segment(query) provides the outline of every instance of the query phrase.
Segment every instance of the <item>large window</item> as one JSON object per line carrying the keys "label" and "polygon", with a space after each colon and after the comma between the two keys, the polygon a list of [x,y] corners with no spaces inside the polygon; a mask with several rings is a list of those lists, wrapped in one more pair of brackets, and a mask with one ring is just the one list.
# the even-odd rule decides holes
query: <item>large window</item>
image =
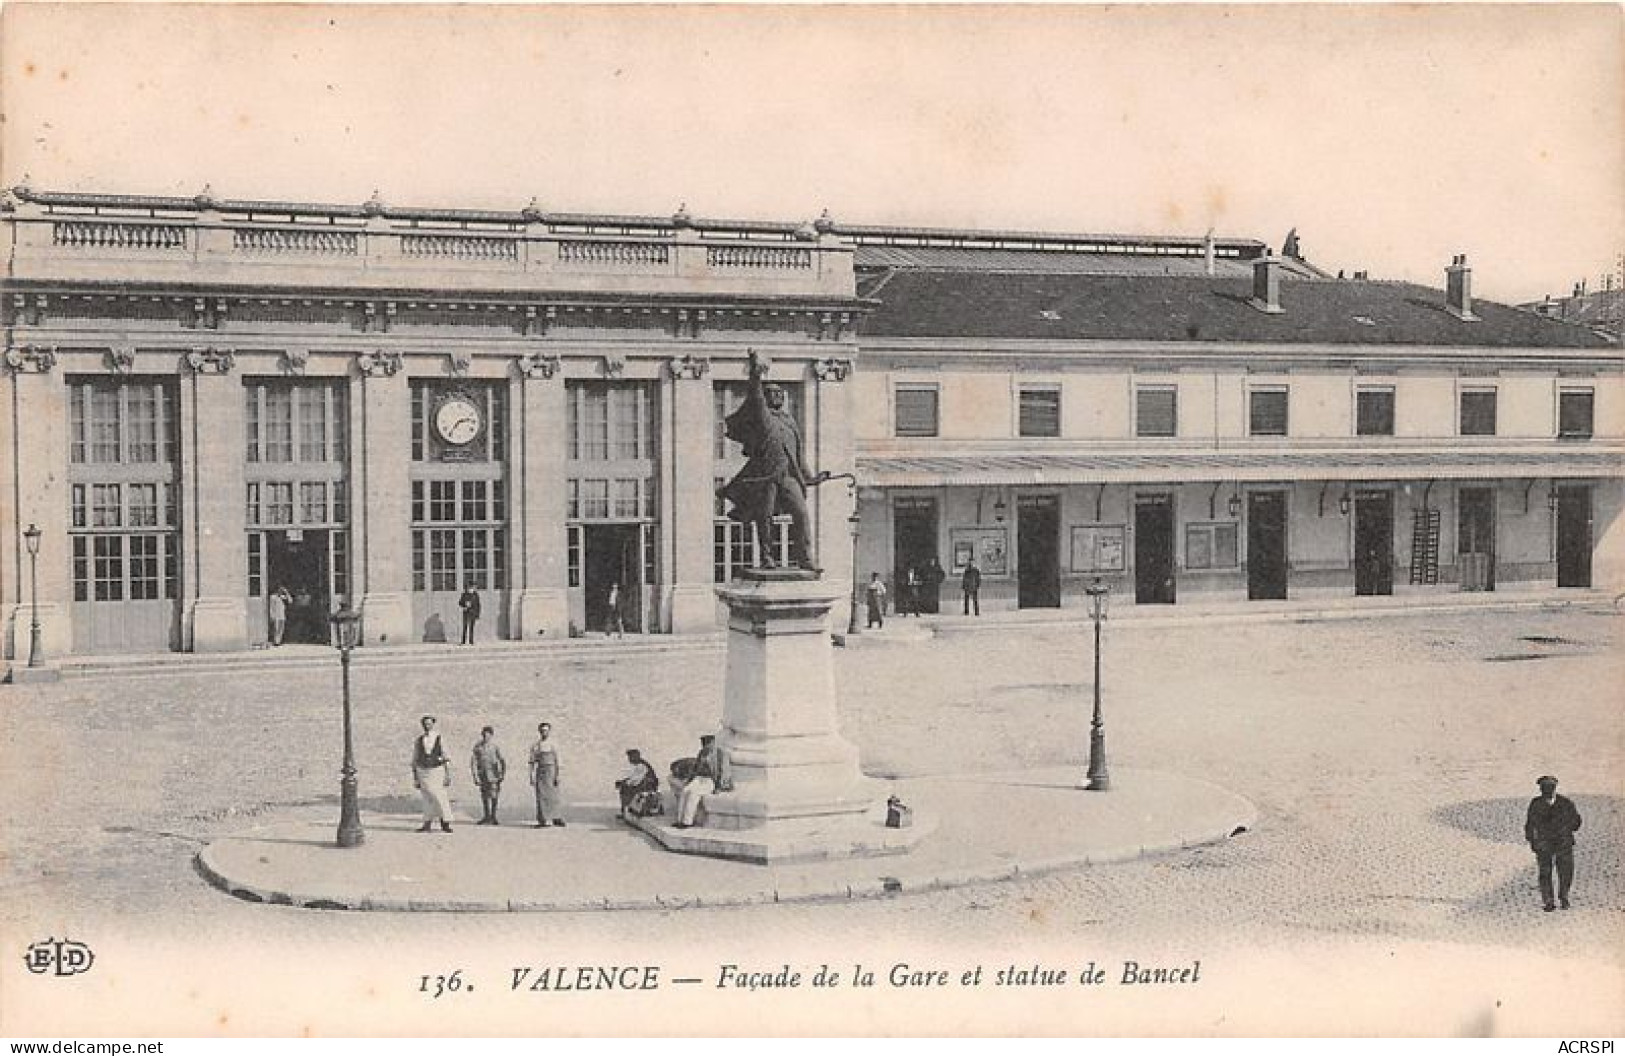
{"label": "large window", "polygon": [[1023,437],[1059,437],[1061,433],[1061,389],[1055,385],[1021,386],[1019,393],[1019,435]]}
{"label": "large window", "polygon": [[1395,394],[1392,387],[1359,388],[1356,395],[1356,434],[1360,436],[1394,436]]}
{"label": "large window", "polygon": [[245,458],[248,463],[280,464],[285,463],[315,464],[339,462],[344,458],[345,417],[344,391],[337,382],[315,381],[252,381],[245,386]]}
{"label": "large window", "polygon": [[895,400],[895,435],[899,437],[936,437],[939,432],[939,390],[935,384],[908,383],[897,385],[894,392]]}
{"label": "large window", "polygon": [[507,585],[506,548],[506,496],[502,480],[434,479],[411,481],[411,497],[413,590],[455,592],[468,588],[479,590],[504,590]]}
{"label": "large window", "polygon": [[1137,437],[1174,437],[1177,433],[1177,390],[1173,385],[1140,387],[1136,389],[1135,418],[1135,431]]}
{"label": "large window", "polygon": [[1559,437],[1572,439],[1585,439],[1593,436],[1593,413],[1594,397],[1592,388],[1580,389],[1562,389],[1559,395]]}
{"label": "large window", "polygon": [[176,461],[176,405],[172,391],[159,382],[123,382],[100,379],[69,384],[70,423],[70,462],[76,465],[120,464],[149,465]]}
{"label": "large window", "polygon": [[652,459],[654,455],[654,419],[650,386],[638,383],[579,382],[568,385],[567,405],[569,448],[569,459],[576,461],[627,461]]}
{"label": "large window", "polygon": [[1497,391],[1492,388],[1464,389],[1460,394],[1459,433],[1463,436],[1492,436],[1496,435],[1497,401]]}
{"label": "large window", "polygon": [[1284,387],[1251,389],[1249,393],[1249,436],[1286,436],[1288,432],[1288,390]]}
{"label": "large window", "polygon": [[69,382],[69,518],[72,597],[77,602],[173,601],[178,595],[179,486],[175,478],[177,402],[175,389],[164,382],[101,378]]}

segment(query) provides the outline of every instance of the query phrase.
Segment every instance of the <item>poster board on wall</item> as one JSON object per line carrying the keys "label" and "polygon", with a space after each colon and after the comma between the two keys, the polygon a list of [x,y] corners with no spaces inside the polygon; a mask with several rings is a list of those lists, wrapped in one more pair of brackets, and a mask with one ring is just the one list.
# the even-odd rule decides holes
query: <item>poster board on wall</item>
{"label": "poster board on wall", "polygon": [[984,527],[956,527],[951,530],[952,573],[961,574],[967,566],[968,558],[974,555],[980,570],[984,576],[1002,576],[1009,575],[1007,529],[1003,526]]}
{"label": "poster board on wall", "polygon": [[1083,524],[1071,526],[1070,569],[1075,572],[1120,572],[1126,569],[1125,547],[1126,526],[1119,524]]}

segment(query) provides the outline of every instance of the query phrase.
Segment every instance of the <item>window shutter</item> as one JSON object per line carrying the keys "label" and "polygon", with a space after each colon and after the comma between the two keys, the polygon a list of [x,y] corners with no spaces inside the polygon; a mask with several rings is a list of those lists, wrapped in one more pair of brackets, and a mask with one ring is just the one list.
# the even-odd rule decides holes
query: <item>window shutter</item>
{"label": "window shutter", "polygon": [[1174,437],[1177,432],[1177,414],[1176,391],[1172,389],[1140,389],[1137,393],[1137,435],[1144,437]]}
{"label": "window shutter", "polygon": [[1019,413],[1020,418],[1019,429],[1020,435],[1026,437],[1058,437],[1060,433],[1060,393],[1058,389],[1045,388],[1021,389]]}
{"label": "window shutter", "polygon": [[1559,418],[1559,435],[1565,437],[1590,438],[1593,434],[1593,393],[1589,391],[1570,391],[1560,393]]}
{"label": "window shutter", "polygon": [[1287,436],[1288,406],[1288,393],[1284,390],[1256,390],[1250,393],[1250,434],[1257,436]]}
{"label": "window shutter", "polygon": [[896,425],[896,435],[902,437],[935,437],[938,431],[938,391],[934,388],[900,388],[895,391]]}

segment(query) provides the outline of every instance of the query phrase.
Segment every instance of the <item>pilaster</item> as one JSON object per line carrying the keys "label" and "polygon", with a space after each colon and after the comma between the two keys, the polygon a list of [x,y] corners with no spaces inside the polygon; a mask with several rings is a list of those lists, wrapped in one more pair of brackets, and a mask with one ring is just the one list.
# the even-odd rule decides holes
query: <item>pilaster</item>
{"label": "pilaster", "polygon": [[10,507],[0,531],[1,586],[7,621],[5,654],[20,664],[26,664],[30,647],[32,572],[23,534],[31,522],[41,530],[41,545],[35,563],[43,653],[50,661],[72,652],[69,528],[67,387],[53,351],[43,349],[10,348],[5,358],[7,390],[1,450],[7,453],[3,474],[4,490],[0,507]]}
{"label": "pilaster", "polygon": [[183,475],[181,513],[185,642],[193,653],[239,650],[248,648],[244,479],[244,397],[239,380],[231,374],[235,359],[230,351],[200,347],[185,354],[186,372],[182,382],[180,416]]}
{"label": "pilaster", "polygon": [[664,451],[672,460],[671,516],[667,527],[673,539],[674,568],[667,577],[670,593],[667,605],[672,633],[708,632],[716,629],[713,556],[714,513],[713,402],[708,359],[687,355],[673,358],[668,364],[669,388],[673,409],[671,435],[665,438]]}
{"label": "pilaster", "polygon": [[[837,474],[854,472],[851,437],[852,423],[852,358],[836,355],[814,361],[814,422],[810,469]],[[815,489],[813,513],[818,561],[824,572],[825,583],[846,586],[846,593],[833,604],[832,626],[840,630],[848,625],[852,600],[852,573],[853,545],[850,517],[855,511],[856,489],[832,482]]]}
{"label": "pilaster", "polygon": [[512,475],[517,484],[513,506],[518,520],[514,533],[520,552],[513,566],[519,572],[518,637],[523,640],[542,636],[564,640],[569,636],[569,610],[567,589],[566,486],[566,404],[560,357],[534,352],[519,359],[515,452],[517,465]]}
{"label": "pilaster", "polygon": [[412,641],[410,499],[410,405],[408,384],[400,353],[372,352],[356,356],[356,374],[351,383],[351,436],[352,514],[356,522],[354,550],[361,557],[355,592],[361,599],[363,645],[400,644]]}

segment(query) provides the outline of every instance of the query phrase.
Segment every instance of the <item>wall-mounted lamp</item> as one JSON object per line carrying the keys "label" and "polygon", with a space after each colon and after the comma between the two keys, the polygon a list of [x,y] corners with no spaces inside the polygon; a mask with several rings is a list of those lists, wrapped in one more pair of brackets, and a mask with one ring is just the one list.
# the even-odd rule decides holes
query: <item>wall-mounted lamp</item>
{"label": "wall-mounted lamp", "polygon": [[1548,508],[1554,512],[1557,511],[1559,503],[1559,492],[1557,483],[1554,479],[1550,486],[1548,496]]}
{"label": "wall-mounted lamp", "polygon": [[1004,523],[1007,507],[1002,495],[996,499],[993,508],[995,522],[1000,524]]}
{"label": "wall-mounted lamp", "polygon": [[1341,515],[1346,516],[1349,514],[1351,507],[1351,497],[1349,492],[1345,490],[1338,500],[1338,508]]}
{"label": "wall-mounted lamp", "polygon": [[1227,503],[1227,507],[1229,514],[1232,519],[1239,519],[1242,508],[1242,501],[1238,491],[1232,494]]}

